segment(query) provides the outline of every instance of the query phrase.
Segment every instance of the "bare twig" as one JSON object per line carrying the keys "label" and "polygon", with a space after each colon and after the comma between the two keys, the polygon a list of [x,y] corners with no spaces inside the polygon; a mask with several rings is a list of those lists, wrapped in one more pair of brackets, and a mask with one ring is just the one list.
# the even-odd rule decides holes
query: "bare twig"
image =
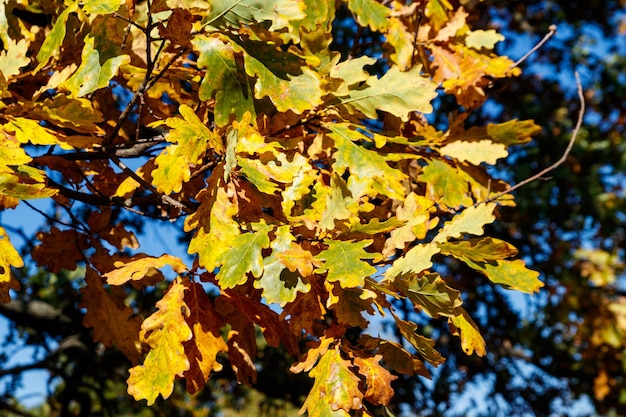
{"label": "bare twig", "polygon": [[548,173],[554,170],[565,162],[571,151],[575,142],[582,124],[585,112],[585,100],[581,81],[578,72],[575,73],[578,95],[580,102],[580,107],[576,124],[571,134],[571,137],[567,147],[559,160],[538,173],[499,193],[477,204],[486,203],[496,200],[504,195],[512,192],[534,181],[539,179]]}
{"label": "bare twig", "polygon": [[550,38],[556,34],[557,29],[556,25],[553,24],[549,26],[549,31],[537,45],[536,45],[517,61],[509,68],[512,69],[518,66],[526,60],[531,55],[543,46]]}

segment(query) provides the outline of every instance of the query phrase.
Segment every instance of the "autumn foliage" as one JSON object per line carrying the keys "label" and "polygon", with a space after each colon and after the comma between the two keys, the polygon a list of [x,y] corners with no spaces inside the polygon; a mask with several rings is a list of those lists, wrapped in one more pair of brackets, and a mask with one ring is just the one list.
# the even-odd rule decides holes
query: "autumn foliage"
{"label": "autumn foliage", "polygon": [[[227,362],[241,383],[256,382],[257,329],[269,345],[280,346],[299,359],[290,370],[307,373],[314,382],[302,409],[312,416],[370,415],[369,407],[386,406],[394,395],[391,383],[400,374],[429,376],[427,363],[435,367],[445,360],[416,324],[396,313],[394,302],[407,299],[417,311],[433,318],[445,318],[466,354],[486,355],[481,331],[463,307],[463,295],[437,265],[452,257],[494,284],[531,294],[542,286],[537,273],[528,269],[511,244],[486,234],[484,228],[497,220],[499,207],[516,205],[506,183],[490,168],[507,157],[509,147],[526,143],[541,129],[529,120],[467,127],[467,117],[486,100],[493,80],[520,74],[513,61],[492,51],[503,37],[493,30],[471,30],[466,10],[445,0],[379,2],[374,0],[325,1],[187,0],[89,0],[41,3],[52,22],[40,25],[16,19],[0,22],[4,50],[0,55],[0,204],[7,210],[29,199],[50,199],[64,217],[36,236],[40,243],[31,255],[38,265],[52,271],[86,269],[80,307],[85,310],[84,325],[93,329],[93,340],[122,351],[132,363],[127,392],[152,404],[158,396],[169,397],[176,379],[185,378],[188,392],[195,393]],[[142,243],[125,222],[114,221],[122,211],[125,216],[182,222],[191,260],[142,252]],[[368,55],[357,48],[343,55],[332,48],[337,8],[348,9],[364,34],[381,37],[382,47]],[[0,297],[4,303],[19,285],[9,272],[24,265],[5,230],[0,228]],[[150,311],[140,310],[128,296],[128,288],[146,291],[165,281],[169,289]],[[448,126],[429,125],[429,115],[452,97],[462,111],[450,113]],[[383,336],[376,324],[382,316],[394,320],[402,340]]]}

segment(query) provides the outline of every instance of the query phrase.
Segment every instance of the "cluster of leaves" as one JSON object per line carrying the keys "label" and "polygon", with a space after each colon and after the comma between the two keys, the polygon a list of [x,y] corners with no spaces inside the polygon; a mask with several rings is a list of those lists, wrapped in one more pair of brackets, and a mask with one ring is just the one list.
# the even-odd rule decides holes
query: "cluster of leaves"
{"label": "cluster of leaves", "polygon": [[[40,242],[31,255],[38,265],[54,273],[85,266],[85,287],[81,289],[84,324],[93,329],[93,340],[121,351],[132,361],[127,392],[149,404],[172,393],[175,379],[184,378],[191,394],[202,388],[226,356],[240,383],[256,382],[257,328],[267,342],[301,358],[291,371],[308,373],[315,382],[302,409],[312,415],[370,415],[372,407],[387,406],[394,394],[391,384],[397,374],[429,376],[425,362],[436,367],[445,360],[414,323],[394,310],[394,300],[408,300],[416,311],[433,318],[443,317],[467,354],[485,355],[485,342],[452,281],[436,271],[445,258],[459,261],[497,285],[532,294],[542,286],[537,273],[527,269],[513,245],[484,233],[485,226],[495,222],[499,205],[514,206],[507,183],[492,177],[487,168],[508,155],[508,146],[526,143],[540,130],[532,121],[512,121],[465,128],[470,111],[485,101],[491,80],[520,74],[512,61],[492,51],[503,37],[492,30],[470,30],[466,9],[443,0],[380,3],[374,0],[336,2],[296,1],[83,1],[29,3],[28,8],[51,15],[51,23],[30,23],[11,12],[20,6],[8,2],[0,22],[4,50],[0,55],[0,203],[5,210],[33,198],[49,198],[66,217],[36,236]],[[114,222],[120,213],[166,221],[183,219],[192,263],[168,254],[156,256],[141,252],[138,239],[125,222]],[[333,51],[333,25],[338,7],[351,13],[362,32],[382,37],[382,49],[371,56]],[[9,272],[24,263],[0,227],[0,296],[5,303],[19,284]],[[168,289],[151,311],[142,310],[127,297],[129,287],[145,291],[166,280]],[[451,114],[446,126],[429,125],[428,116],[441,97],[453,97],[467,112]],[[371,324],[382,317],[392,317],[402,340],[372,335]],[[164,273],[170,269],[177,275],[169,281]]]}

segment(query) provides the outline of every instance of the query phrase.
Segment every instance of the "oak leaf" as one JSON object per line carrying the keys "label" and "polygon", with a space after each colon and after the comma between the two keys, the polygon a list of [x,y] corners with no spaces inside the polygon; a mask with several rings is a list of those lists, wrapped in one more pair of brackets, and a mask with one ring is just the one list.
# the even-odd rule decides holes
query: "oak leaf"
{"label": "oak leaf", "polygon": [[379,354],[372,357],[354,357],[354,363],[358,369],[358,373],[365,378],[366,389],[364,398],[375,405],[388,405],[394,395],[394,391],[390,384],[398,377],[393,375],[386,369],[380,365],[380,361],[384,359],[382,355]]}
{"label": "oak leaf", "polygon": [[309,416],[313,417],[330,416],[349,416],[350,410],[358,410],[362,408],[363,393],[359,389],[360,380],[350,369],[352,363],[342,358],[338,346],[324,352],[317,363],[308,374],[316,380],[299,413],[307,411]]}
{"label": "oak leaf", "polygon": [[468,356],[475,352],[479,356],[485,356],[486,352],[486,344],[477,326],[466,311],[464,309],[460,309],[461,314],[454,316],[448,318],[448,324],[453,335],[460,336],[461,340],[461,347]]}
{"label": "oak leaf", "polygon": [[141,281],[145,276],[153,274],[154,269],[161,268],[165,266],[170,266],[175,272],[180,273],[186,270],[185,264],[180,258],[167,254],[165,254],[157,258],[148,256],[144,254],[140,254],[134,256],[127,261],[119,261],[115,262],[115,269],[104,274],[108,284],[113,285],[121,285],[129,281]]}
{"label": "oak leaf", "polygon": [[81,289],[82,300],[78,307],[87,309],[82,321],[84,326],[93,328],[93,341],[101,342],[108,347],[115,346],[129,358],[133,365],[138,364],[142,358],[139,337],[142,320],[134,314],[132,308],[124,304],[124,300],[119,298],[120,292],[108,292],[104,287],[102,282],[95,271],[91,269],[87,269],[85,277],[86,286]]}
{"label": "oak leaf", "polygon": [[9,290],[19,290],[20,286],[19,282],[11,275],[11,267],[21,268],[24,264],[22,258],[12,245],[8,236],[4,228],[0,227],[0,302],[5,303],[10,302]]}
{"label": "oak leaf", "polygon": [[187,325],[191,328],[193,335],[189,341],[184,342],[185,352],[190,364],[189,369],[184,372],[187,385],[187,391],[192,394],[204,388],[211,374],[222,370],[222,366],[217,360],[217,354],[228,351],[228,347],[221,334],[220,329],[224,324],[222,318],[215,309],[213,304],[200,284],[187,282],[187,288],[185,292],[184,301],[189,313],[185,318]]}
{"label": "oak leaf", "polygon": [[343,241],[327,239],[324,242],[327,248],[314,257],[324,264],[314,272],[320,273],[327,272],[327,282],[337,282],[344,288],[351,288],[364,286],[365,278],[377,272],[377,269],[370,263],[365,260],[380,260],[380,255],[366,252],[364,248],[370,245],[374,241],[370,240],[356,241]]}
{"label": "oak leaf", "polygon": [[128,393],[137,400],[146,399],[149,406],[154,403],[159,394],[165,399],[170,396],[173,390],[175,378],[180,377],[191,367],[182,344],[193,337],[192,331],[186,323],[185,319],[188,315],[184,301],[184,295],[186,287],[181,278],[177,278],[172,283],[166,294],[156,303],[157,311],[143,321],[141,327],[140,340],[148,344],[150,349],[142,364],[131,368],[128,380]]}
{"label": "oak leaf", "polygon": [[233,288],[238,285],[242,285],[248,280],[247,273],[250,272],[255,278],[259,278],[262,274],[264,269],[262,250],[269,247],[270,241],[268,235],[275,227],[272,225],[268,225],[263,221],[251,225],[252,231],[248,233],[244,233],[235,237],[232,243],[232,247],[223,253],[222,258],[222,266],[217,274],[217,278],[222,288]]}
{"label": "oak leaf", "polygon": [[357,110],[369,118],[375,119],[377,115],[376,110],[387,112],[407,121],[410,113],[416,111],[424,113],[432,113],[432,107],[430,103],[437,95],[436,90],[437,86],[428,78],[422,76],[421,66],[417,65],[405,72],[401,72],[397,67],[392,67],[379,79],[374,76],[370,77],[362,88],[351,90],[349,95],[340,99],[341,103],[349,109]]}
{"label": "oak leaf", "polygon": [[130,63],[130,57],[124,54],[119,56],[109,57],[101,63],[101,59],[99,51],[94,46],[94,37],[88,35],[85,39],[85,44],[81,56],[82,62],[74,74],[67,80],[63,82],[60,86],[70,92],[73,96],[82,97],[97,90],[108,86],[111,79],[117,74],[119,69],[122,65]]}

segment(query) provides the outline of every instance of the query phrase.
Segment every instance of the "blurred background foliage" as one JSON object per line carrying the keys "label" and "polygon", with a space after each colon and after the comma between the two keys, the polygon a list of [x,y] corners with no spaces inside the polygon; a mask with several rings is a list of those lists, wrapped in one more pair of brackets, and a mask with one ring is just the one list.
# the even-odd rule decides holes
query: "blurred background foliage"
{"label": "blurred background foliage", "polygon": [[[518,60],[548,33],[550,25],[557,25],[558,31],[546,44],[521,64],[522,76],[493,84],[488,93],[491,98],[468,119],[468,125],[483,125],[515,119],[533,119],[544,131],[532,143],[517,149],[499,168],[498,175],[516,184],[559,159],[567,145],[579,109],[573,72],[581,74],[587,107],[584,126],[568,160],[545,179],[531,183],[516,192],[517,207],[500,211],[503,219],[489,232],[519,247],[523,258],[541,273],[546,286],[537,297],[514,296],[480,279],[474,271],[450,262],[445,273],[455,281],[455,287],[467,295],[464,306],[477,321],[488,344],[487,357],[466,357],[456,339],[448,338],[445,321],[428,321],[428,331],[438,337],[438,349],[448,360],[433,373],[433,379],[401,378],[394,382],[398,395],[391,412],[404,416],[475,416],[626,415],[626,275],[625,270],[626,220],[626,1],[480,1],[460,1],[471,13],[473,28],[497,28],[507,39],[499,44],[499,53]],[[80,415],[149,416],[295,416],[310,382],[287,371],[291,359],[283,352],[267,346],[258,357],[259,379],[255,387],[238,386],[227,367],[212,378],[205,390],[191,397],[178,385],[174,396],[148,409],[125,395],[128,364],[122,354],[93,344],[88,330],[82,328],[82,312],[78,309],[80,272],[54,274],[29,271],[29,276],[18,276],[24,287],[11,304],[0,306],[0,311],[10,322],[9,331],[0,345],[0,364],[26,347],[33,348],[32,363],[0,369],[0,414],[14,416]],[[336,23],[334,48],[352,56],[379,48],[377,35],[357,31],[351,16],[341,9]],[[16,394],[33,369],[47,370],[49,377],[46,396],[38,407]],[[452,105],[439,107],[433,116],[438,126],[447,126],[447,113],[458,109]],[[14,8],[22,19],[46,19],[26,6]],[[163,288],[137,302],[151,306]],[[399,304],[409,319],[427,322]],[[25,239],[23,254],[31,253],[33,243]],[[151,224],[138,224],[137,231],[149,228]]]}

